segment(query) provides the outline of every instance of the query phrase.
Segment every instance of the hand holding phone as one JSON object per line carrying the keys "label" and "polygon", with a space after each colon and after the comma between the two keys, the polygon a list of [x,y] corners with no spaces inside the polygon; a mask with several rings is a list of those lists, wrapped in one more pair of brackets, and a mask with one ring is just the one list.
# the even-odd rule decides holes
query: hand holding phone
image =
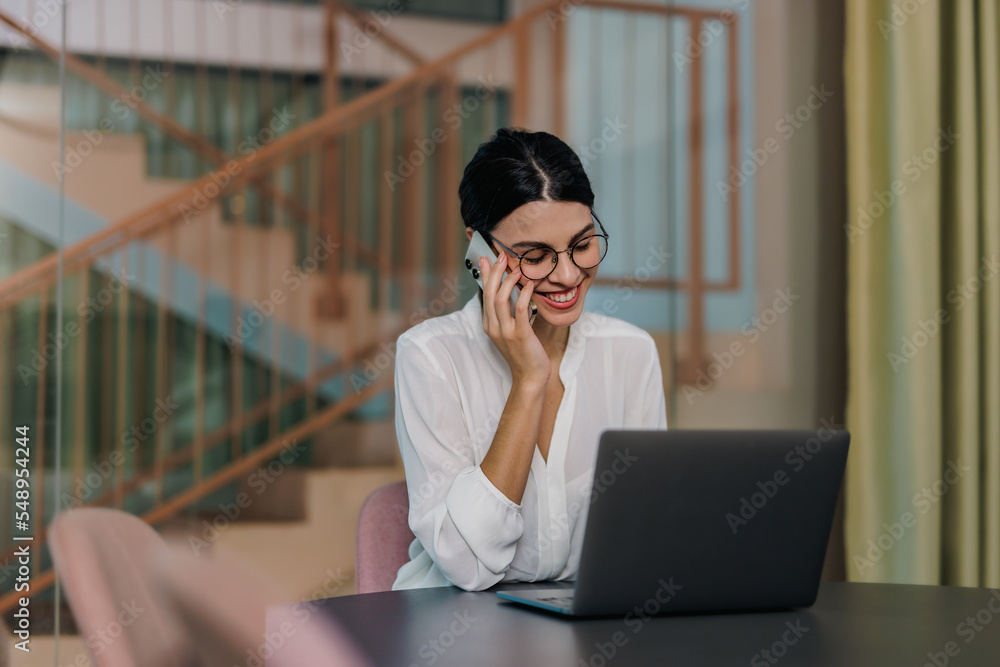
{"label": "hand holding phone", "polygon": [[[481,288],[485,290],[479,268],[479,257],[485,257],[492,268],[498,258],[480,232],[474,230],[465,259],[465,265]],[[515,311],[515,306],[520,294],[520,288],[515,285],[511,293],[510,302],[510,308],[511,316],[516,318]],[[529,305],[529,325],[532,325],[537,314],[537,308],[533,300]]]}
{"label": "hand holding phone", "polygon": [[[506,273],[507,256],[505,252],[498,260],[483,237],[477,232],[473,232],[472,243],[466,257],[466,267],[483,289],[484,330],[508,364],[514,385],[524,383],[536,389],[546,387],[552,371],[552,365],[547,353],[530,325],[537,314],[537,307],[529,300],[529,327],[523,327],[524,320],[519,318],[514,307],[520,297],[530,298],[535,282],[528,283],[528,295],[522,295],[516,284],[521,272],[516,267],[510,274]],[[511,291],[509,299],[512,321],[494,305],[495,300],[505,289]]]}

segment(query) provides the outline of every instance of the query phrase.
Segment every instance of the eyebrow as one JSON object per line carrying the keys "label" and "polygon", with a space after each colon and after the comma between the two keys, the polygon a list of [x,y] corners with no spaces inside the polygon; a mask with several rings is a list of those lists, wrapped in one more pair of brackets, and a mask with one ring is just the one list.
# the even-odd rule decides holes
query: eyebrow
{"label": "eyebrow", "polygon": [[[550,248],[550,245],[542,242],[534,241],[522,241],[511,246],[511,249],[526,248]],[[574,242],[581,238],[589,232],[595,230],[595,225],[592,219],[587,226],[578,232],[570,239],[569,246],[572,246]]]}

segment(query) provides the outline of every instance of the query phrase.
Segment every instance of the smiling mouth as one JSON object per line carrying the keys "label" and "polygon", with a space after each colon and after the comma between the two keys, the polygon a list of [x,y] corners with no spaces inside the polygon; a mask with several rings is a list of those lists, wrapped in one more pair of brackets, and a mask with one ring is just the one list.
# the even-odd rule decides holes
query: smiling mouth
{"label": "smiling mouth", "polygon": [[576,296],[579,286],[579,285],[572,287],[571,289],[559,292],[537,292],[554,301],[557,302],[565,302],[572,301]]}

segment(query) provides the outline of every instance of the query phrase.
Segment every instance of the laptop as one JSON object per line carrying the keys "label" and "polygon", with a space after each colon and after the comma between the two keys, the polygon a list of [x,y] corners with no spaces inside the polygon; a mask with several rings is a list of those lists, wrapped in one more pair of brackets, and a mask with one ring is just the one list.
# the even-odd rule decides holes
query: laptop
{"label": "laptop", "polygon": [[[573,588],[537,588],[496,592],[504,600],[571,616],[610,616],[805,608],[815,603],[834,513],[845,468],[850,436],[846,430],[822,429],[818,431],[776,430],[607,430],[601,434],[577,578]],[[615,464],[623,455],[636,463],[627,467]]]}

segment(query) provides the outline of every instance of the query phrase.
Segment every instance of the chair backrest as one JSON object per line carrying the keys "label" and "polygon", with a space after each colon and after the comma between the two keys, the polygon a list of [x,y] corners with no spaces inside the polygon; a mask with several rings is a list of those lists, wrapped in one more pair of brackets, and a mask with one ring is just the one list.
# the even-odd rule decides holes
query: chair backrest
{"label": "chair backrest", "polygon": [[[323,618],[311,607],[288,609],[295,600],[241,563],[202,560],[169,546],[149,525],[131,514],[109,509],[87,508],[63,512],[50,524],[49,535],[51,552],[77,625],[99,667],[182,667],[242,664],[275,667],[371,667],[369,662],[337,625]],[[282,636],[264,632],[269,604],[276,604],[273,621]]]}
{"label": "chair backrest", "polygon": [[356,593],[389,591],[400,567],[409,560],[408,547],[415,538],[409,527],[408,520],[409,507],[406,482],[398,482],[377,489],[366,499],[359,514],[356,551]]}
{"label": "chair backrest", "polygon": [[153,579],[185,627],[192,642],[197,648],[200,666],[239,665],[277,667],[370,667],[370,663],[363,653],[335,622],[323,616],[319,607],[303,602],[297,603],[249,564],[227,556],[225,560],[197,558],[188,553],[176,552],[158,558]]}
{"label": "chair backrest", "polygon": [[183,628],[174,616],[165,610],[164,602],[150,581],[153,559],[169,548],[157,532],[136,516],[117,510],[101,508],[81,508],[64,512],[55,518],[48,531],[51,554],[69,604],[81,634],[100,667],[177,667],[191,665],[192,651]]}

